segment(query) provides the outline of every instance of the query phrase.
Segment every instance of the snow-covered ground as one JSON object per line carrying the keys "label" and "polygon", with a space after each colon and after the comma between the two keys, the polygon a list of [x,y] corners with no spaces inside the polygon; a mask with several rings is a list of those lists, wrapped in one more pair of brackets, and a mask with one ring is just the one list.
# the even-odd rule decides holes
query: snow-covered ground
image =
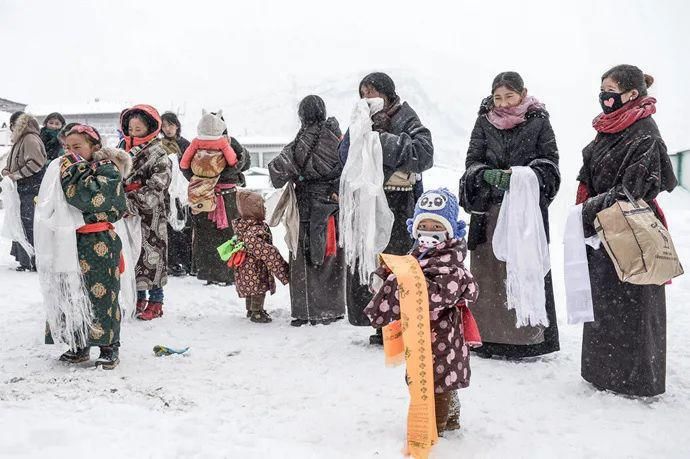
{"label": "snow-covered ground", "polygon": [[[63,347],[43,345],[44,317],[36,274],[15,273],[7,241],[0,243],[0,420],[0,457],[261,458],[400,458],[408,399],[402,368],[386,369],[380,349],[368,346],[369,329],[350,327],[345,320],[330,326],[291,328],[288,290],[283,288],[267,302],[275,322],[267,325],[251,324],[244,316],[245,309],[232,288],[207,287],[190,278],[172,279],[166,290],[165,317],[152,322],[124,321],[120,366],[114,371],[95,370],[89,363],[72,368],[56,361]],[[690,275],[678,279],[668,290],[668,365],[667,394],[650,400],[635,400],[595,390],[579,378],[580,326],[569,326],[564,323],[560,230],[552,246],[562,352],[523,363],[474,359],[471,388],[461,391],[463,429],[441,439],[433,451],[433,458],[545,458],[690,457],[687,435],[690,428]],[[662,198],[681,257],[690,266],[690,194],[680,190]],[[192,347],[188,355],[156,358],[151,349],[157,344]],[[449,171],[436,171],[428,181],[445,184],[455,190],[456,179]]]}

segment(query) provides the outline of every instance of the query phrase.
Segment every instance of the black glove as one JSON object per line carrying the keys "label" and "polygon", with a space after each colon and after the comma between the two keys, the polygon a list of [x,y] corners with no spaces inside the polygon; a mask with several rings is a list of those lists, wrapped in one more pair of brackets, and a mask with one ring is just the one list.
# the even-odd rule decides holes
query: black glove
{"label": "black glove", "polygon": [[371,118],[373,122],[372,126],[372,130],[379,132],[390,132],[391,128],[391,119],[384,110],[379,112],[375,113]]}

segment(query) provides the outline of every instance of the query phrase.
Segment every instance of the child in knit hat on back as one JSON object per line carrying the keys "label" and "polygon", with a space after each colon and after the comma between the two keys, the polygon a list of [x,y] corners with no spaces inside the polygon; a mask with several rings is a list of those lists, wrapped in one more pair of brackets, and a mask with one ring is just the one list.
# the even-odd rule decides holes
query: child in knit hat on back
{"label": "child in knit hat on back", "polygon": [[226,125],[222,118],[222,111],[212,113],[202,109],[202,115],[197,128],[198,135],[185,151],[180,162],[180,169],[187,170],[191,168],[193,175],[188,188],[189,203],[193,213],[210,212],[214,211],[216,207],[215,187],[223,170],[228,166],[234,167],[238,162],[236,153],[229,144],[228,138],[224,135],[227,130]]}
{"label": "child in knit hat on back", "polygon": [[[471,273],[463,264],[467,254],[465,221],[458,221],[459,206],[456,197],[446,188],[426,191],[418,200],[413,217],[407,221],[409,231],[415,241],[415,246],[410,254],[416,258],[427,281],[430,313],[431,343],[434,366],[434,385],[437,429],[439,433],[459,428],[459,406],[457,390],[468,386],[470,381],[469,346],[480,346],[480,336],[466,302],[475,302],[478,295],[478,287]],[[381,328],[400,318],[400,304],[397,278],[387,267],[381,267],[371,277],[378,280],[380,287],[365,310],[374,328]]]}

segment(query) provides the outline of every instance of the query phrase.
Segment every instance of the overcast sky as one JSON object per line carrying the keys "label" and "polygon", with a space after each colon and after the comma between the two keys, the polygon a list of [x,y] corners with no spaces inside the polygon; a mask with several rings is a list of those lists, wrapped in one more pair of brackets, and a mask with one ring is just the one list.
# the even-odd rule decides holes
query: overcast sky
{"label": "overcast sky", "polygon": [[[690,147],[690,128],[686,112],[689,100],[690,1],[614,1],[353,1],[345,2],[305,1],[215,1],[201,0],[38,1],[0,0],[0,37],[4,46],[0,76],[0,96],[31,104],[80,103],[98,97],[104,100],[146,102],[168,106],[187,102],[201,106],[217,105],[289,88],[296,80],[307,87],[343,74],[361,74],[378,69],[414,75],[430,94],[463,118],[472,119],[482,97],[488,94],[492,77],[501,70],[518,70],[523,76],[531,93],[543,100],[551,111],[557,135],[579,155],[584,139],[594,136],[589,123],[598,110],[597,95],[600,75],[613,64],[633,63],[657,78],[652,92],[659,100],[657,121],[671,148]],[[262,134],[271,135],[269,125]]]}

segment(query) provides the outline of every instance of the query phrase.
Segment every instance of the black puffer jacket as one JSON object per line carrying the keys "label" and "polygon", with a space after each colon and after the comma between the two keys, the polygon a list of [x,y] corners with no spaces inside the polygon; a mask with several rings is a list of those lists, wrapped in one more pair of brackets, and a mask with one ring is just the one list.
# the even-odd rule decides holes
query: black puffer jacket
{"label": "black puffer jacket", "polygon": [[515,166],[526,166],[532,168],[538,177],[540,188],[540,204],[546,230],[548,236],[548,207],[555,197],[560,187],[559,156],[554,133],[550,124],[548,111],[541,109],[535,109],[527,113],[525,121],[511,129],[501,130],[492,125],[485,116],[491,108],[489,97],[482,102],[476,123],[472,133],[466,159],[466,171],[461,179],[459,192],[460,204],[467,212],[472,213],[469,237],[469,248],[473,249],[486,241],[484,212],[503,201],[504,192],[490,185],[483,180],[484,170],[495,169],[505,170]]}

